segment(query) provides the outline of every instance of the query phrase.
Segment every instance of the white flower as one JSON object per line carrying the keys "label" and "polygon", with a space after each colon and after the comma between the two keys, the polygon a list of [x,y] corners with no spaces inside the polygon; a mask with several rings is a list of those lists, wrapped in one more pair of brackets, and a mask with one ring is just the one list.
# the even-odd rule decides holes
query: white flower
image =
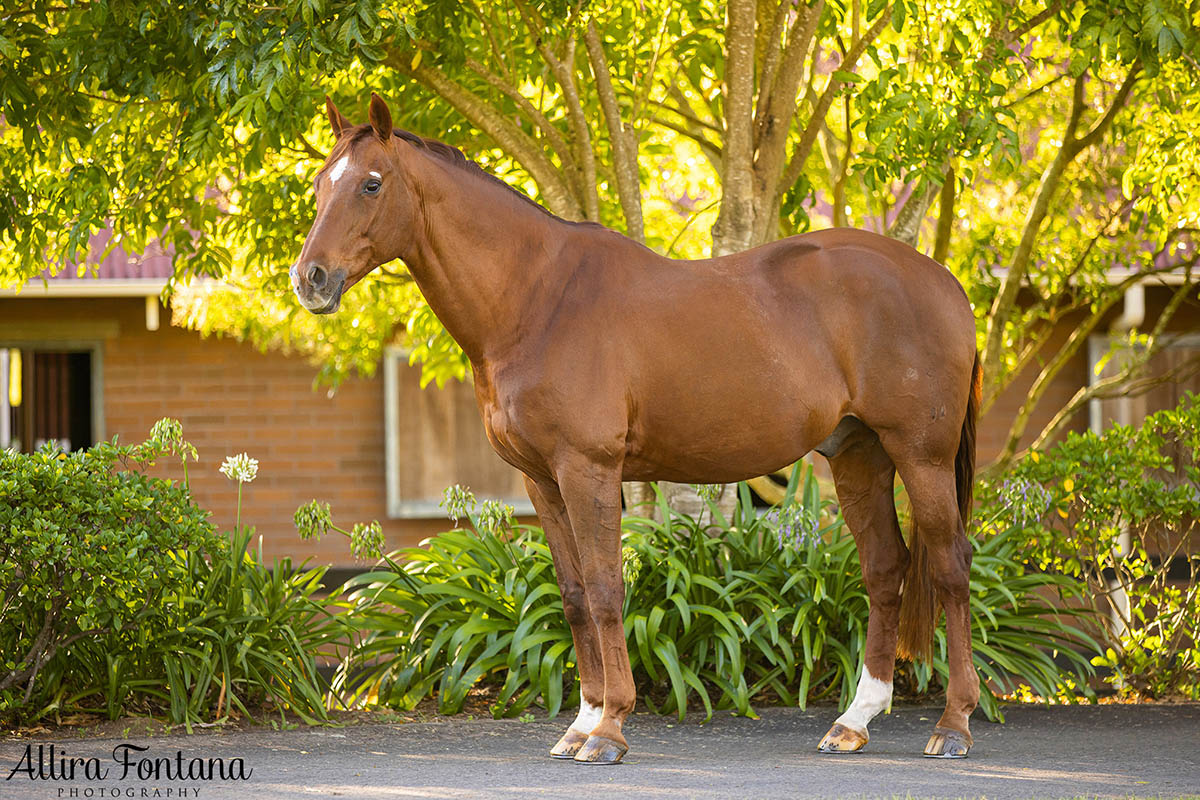
{"label": "white flower", "polygon": [[444,488],[443,499],[438,505],[446,510],[450,519],[456,526],[460,517],[470,517],[476,507],[476,500],[473,494],[468,488],[457,484]]}
{"label": "white flower", "polygon": [[219,470],[225,476],[240,483],[252,482],[257,475],[258,465],[257,459],[250,458],[245,452],[239,455],[227,457]]}

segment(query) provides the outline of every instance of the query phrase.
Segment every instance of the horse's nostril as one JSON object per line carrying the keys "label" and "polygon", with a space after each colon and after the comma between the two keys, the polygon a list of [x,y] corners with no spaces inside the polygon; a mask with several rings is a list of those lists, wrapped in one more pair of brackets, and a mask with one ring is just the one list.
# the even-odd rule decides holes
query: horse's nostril
{"label": "horse's nostril", "polygon": [[327,273],[322,267],[315,265],[310,267],[307,273],[307,280],[311,287],[317,289],[321,289],[325,285],[327,278]]}

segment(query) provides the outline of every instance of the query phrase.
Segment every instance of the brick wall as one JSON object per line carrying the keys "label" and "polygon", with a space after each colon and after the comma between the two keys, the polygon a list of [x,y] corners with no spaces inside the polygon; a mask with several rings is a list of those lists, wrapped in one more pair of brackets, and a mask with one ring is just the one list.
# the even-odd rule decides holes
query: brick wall
{"label": "brick wall", "polygon": [[[314,498],[330,502],[335,522],[347,528],[357,521],[380,520],[390,547],[409,545],[450,526],[448,520],[388,520],[386,514],[382,380],[348,379],[331,398],[325,389],[313,391],[314,368],[301,357],[259,352],[251,346],[228,339],[202,339],[198,334],[166,325],[170,313],[162,312],[163,325],[159,331],[146,331],[143,300],[135,299],[0,299],[0,321],[10,328],[26,320],[117,320],[120,334],[103,342],[103,372],[105,432],[126,442],[143,440],[156,419],[169,415],[182,421],[185,437],[197,447],[201,461],[189,466],[190,483],[197,503],[213,513],[213,521],[223,529],[233,527],[237,487],[217,471],[224,457],[244,451],[259,461],[258,479],[243,488],[242,520],[256,527],[267,559],[285,555],[343,566],[356,565],[345,538],[335,534],[315,543],[298,538],[291,519],[296,507]],[[175,478],[182,474],[177,465],[161,470]]]}

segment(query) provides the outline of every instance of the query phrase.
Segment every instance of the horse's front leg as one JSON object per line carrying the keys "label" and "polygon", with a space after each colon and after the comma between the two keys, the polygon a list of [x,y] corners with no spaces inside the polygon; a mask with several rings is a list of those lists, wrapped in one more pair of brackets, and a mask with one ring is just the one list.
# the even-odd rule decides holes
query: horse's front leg
{"label": "horse's front leg", "polygon": [[604,676],[603,709],[600,719],[574,758],[581,763],[612,764],[620,761],[629,748],[621,727],[634,706],[636,695],[626,644],[623,622],[624,586],[621,567],[620,498],[620,464],[607,463],[580,455],[559,468],[558,482],[578,548],[589,610],[598,635]]}
{"label": "horse's front leg", "polygon": [[526,477],[526,488],[544,530],[554,564],[565,616],[571,629],[581,686],[581,707],[577,717],[550,752],[553,758],[571,759],[580,750],[600,720],[604,697],[604,670],[600,655],[600,641],[587,603],[579,554],[563,500],[556,484],[546,481],[538,483]]}

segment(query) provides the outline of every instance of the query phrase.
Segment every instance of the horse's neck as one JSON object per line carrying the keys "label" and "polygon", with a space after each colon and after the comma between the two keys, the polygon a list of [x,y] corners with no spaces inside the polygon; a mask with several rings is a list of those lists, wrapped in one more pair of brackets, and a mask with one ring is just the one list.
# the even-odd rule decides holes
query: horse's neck
{"label": "horse's neck", "polygon": [[569,226],[521,200],[486,178],[422,155],[409,173],[419,209],[414,226],[412,245],[404,259],[431,308],[474,364],[478,364],[520,340],[523,328],[534,322],[546,296],[552,294],[566,267],[557,256],[570,230]]}

